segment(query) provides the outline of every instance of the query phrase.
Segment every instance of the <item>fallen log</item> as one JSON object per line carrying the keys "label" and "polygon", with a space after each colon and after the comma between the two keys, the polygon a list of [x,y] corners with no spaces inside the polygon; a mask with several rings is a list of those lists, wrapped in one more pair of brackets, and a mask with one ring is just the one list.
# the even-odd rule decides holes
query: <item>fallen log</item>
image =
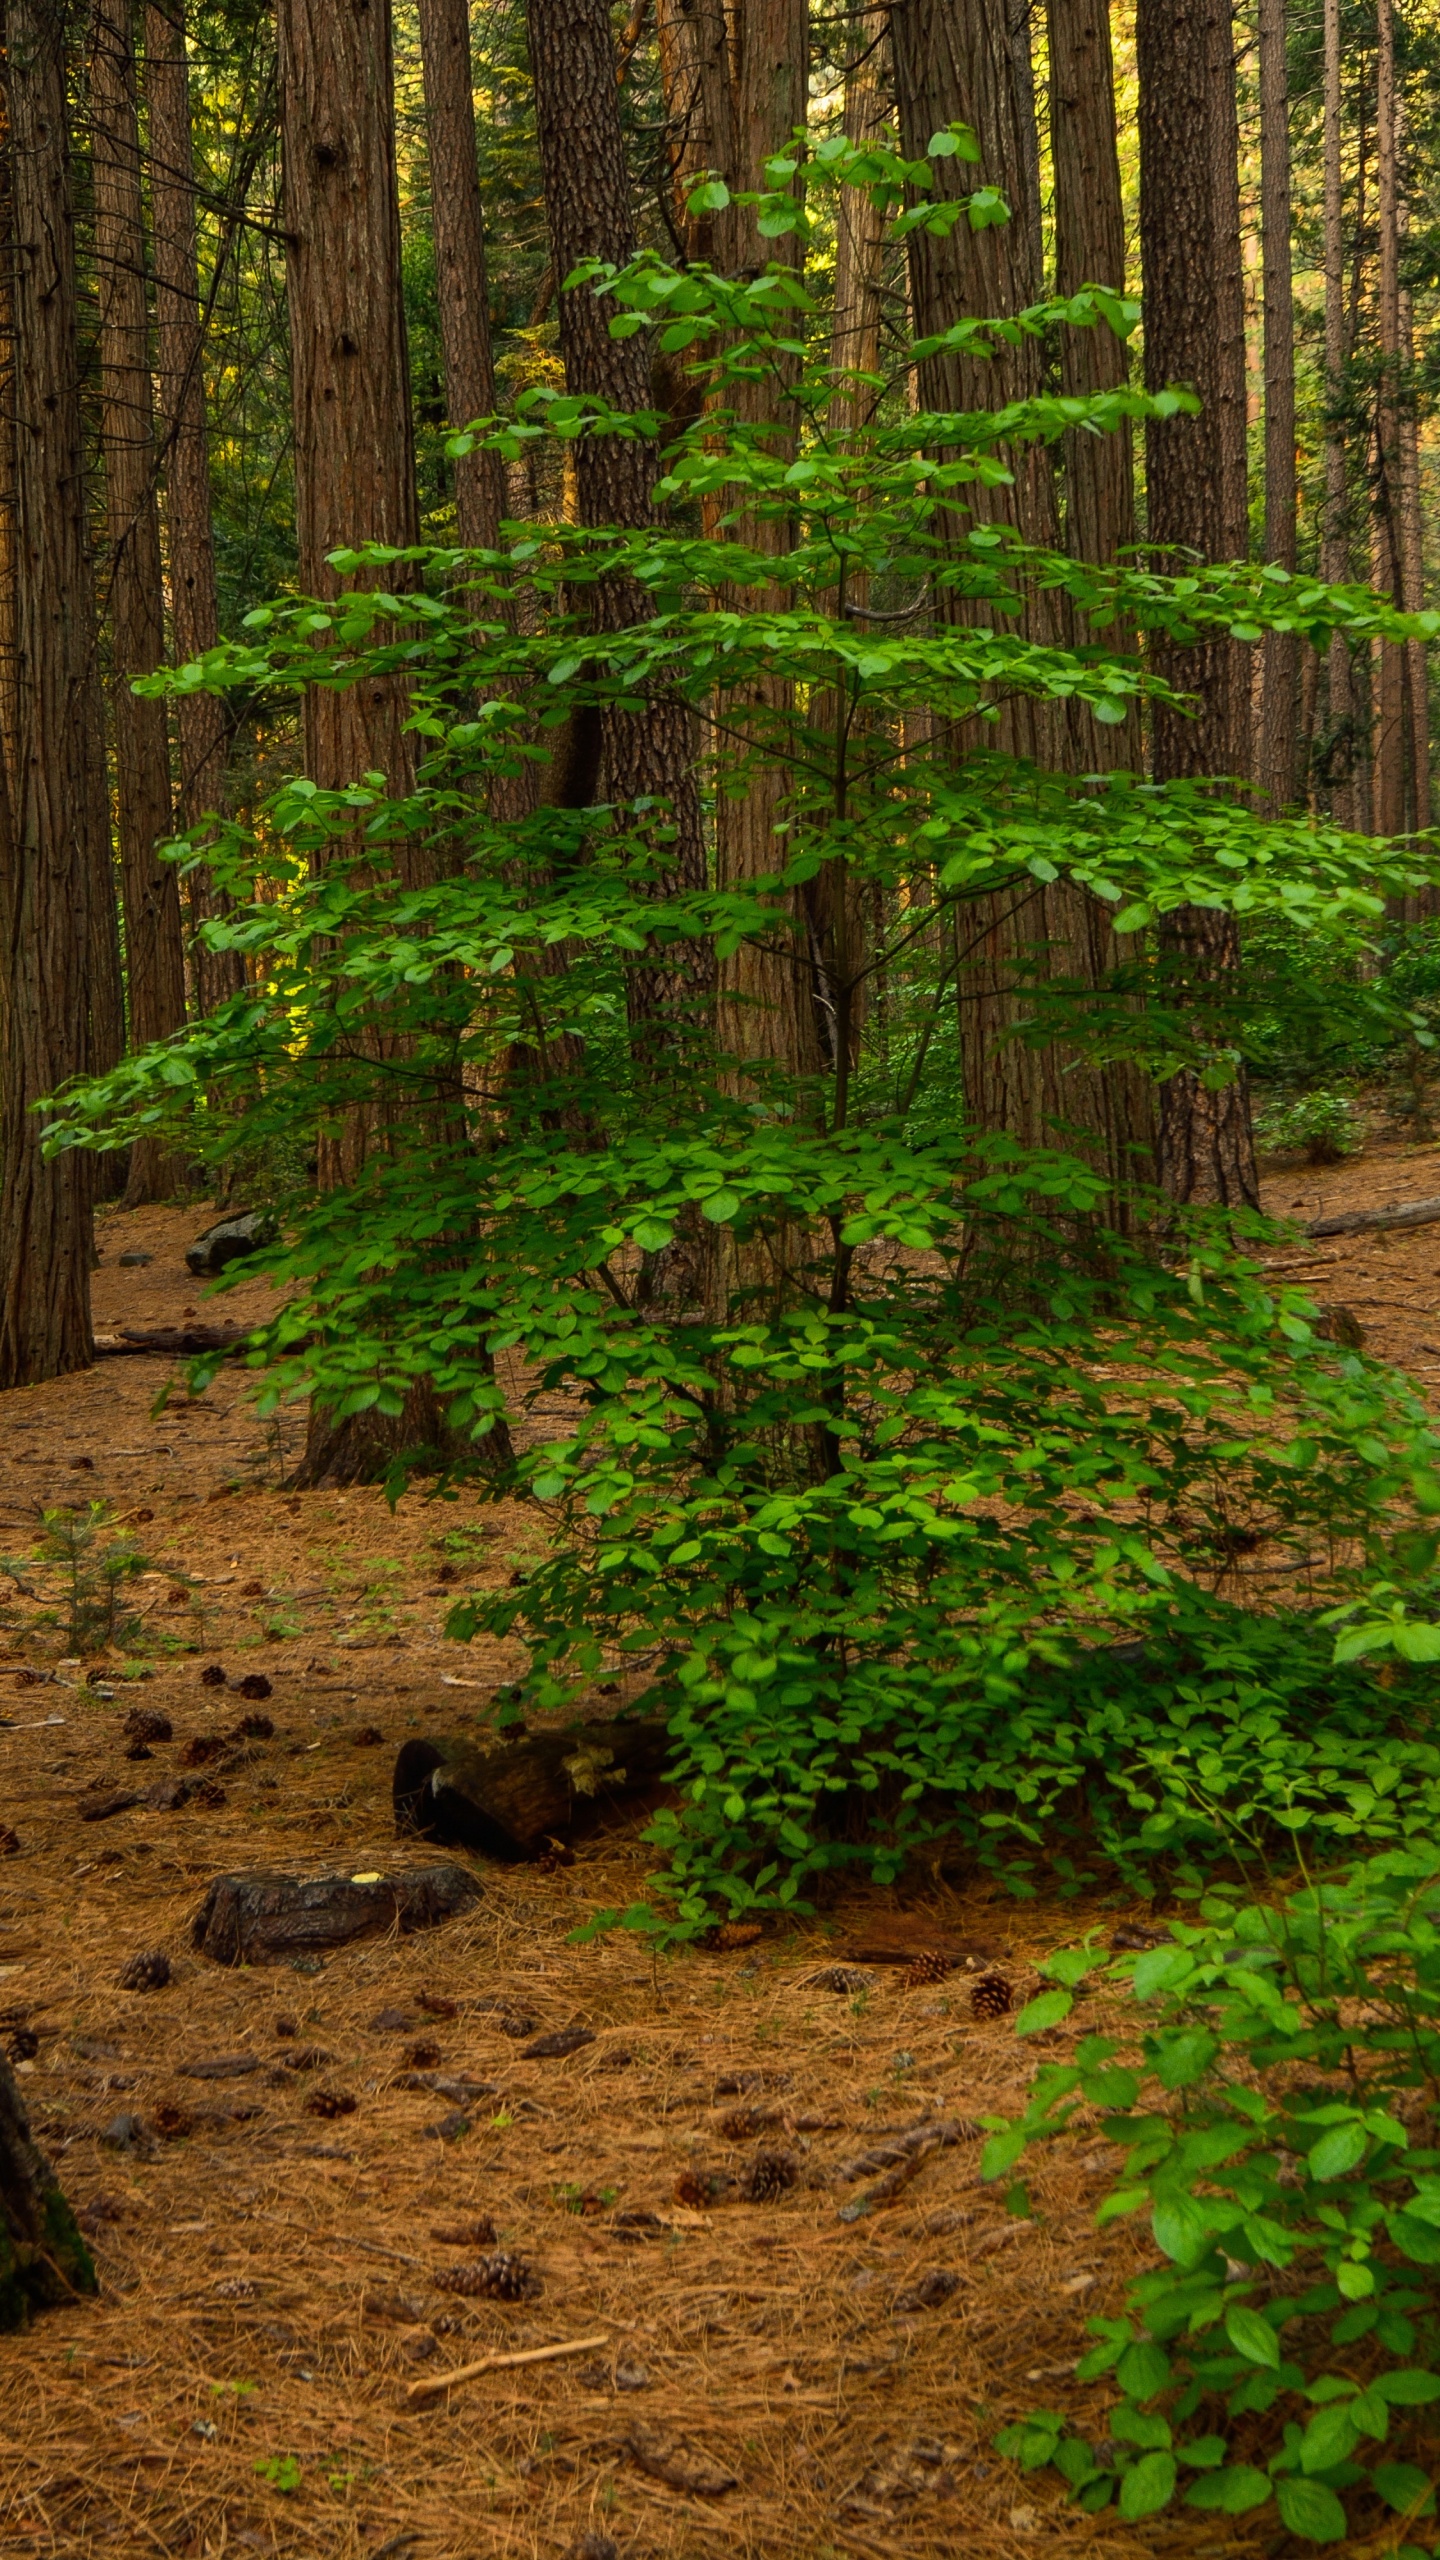
{"label": "fallen log", "polygon": [[0,2054],[0,2332],[20,2327],[36,2312],[97,2291],[96,2271],[71,2209],[30,2131],[19,2086],[7,2060]]}
{"label": "fallen log", "polygon": [[662,1775],[672,1745],[665,1722],[633,1720],[491,1737],[485,1741],[440,1737],[410,1740],[399,1751],[392,1780],[396,1827],[438,1843],[467,1847],[494,1858],[513,1861],[541,1854],[549,1841],[564,1839],[597,1818],[605,1802],[647,1787]]}
{"label": "fallen log", "polygon": [[1415,1227],[1440,1221],[1440,1195],[1409,1203],[1372,1211],[1355,1211],[1318,1219],[1303,1226],[1300,1232],[1315,1239],[1365,1232]]}
{"label": "fallen log", "polygon": [[197,1324],[154,1328],[121,1327],[117,1333],[97,1333],[92,1344],[95,1357],[143,1355],[189,1356],[219,1351],[229,1355],[248,1346],[254,1327]]}
{"label": "fallen log", "polygon": [[483,1891],[473,1873],[448,1861],[385,1875],[350,1876],[333,1873],[300,1877],[269,1872],[234,1873],[214,1878],[191,1925],[191,1943],[200,1953],[221,1964],[272,1963],[327,1952],[347,1943],[396,1928],[402,1935],[436,1926],[472,1907]]}

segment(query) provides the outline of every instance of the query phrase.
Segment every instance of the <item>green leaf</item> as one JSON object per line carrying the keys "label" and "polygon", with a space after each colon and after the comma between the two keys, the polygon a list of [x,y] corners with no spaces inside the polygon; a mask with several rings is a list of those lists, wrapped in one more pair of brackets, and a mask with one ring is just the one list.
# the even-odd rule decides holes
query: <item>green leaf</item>
{"label": "green leaf", "polygon": [[1163,2509],[1173,2497],[1177,2483],[1177,2471],[1174,2455],[1167,2451],[1153,2451],[1144,2455],[1122,2479],[1118,2503],[1120,2515],[1128,2521],[1133,2521]]}
{"label": "green leaf", "polygon": [[1401,2369],[1381,2376],[1369,2386],[1381,2399],[1394,2406],[1415,2406],[1428,2404],[1440,2398],[1440,2374],[1420,2369]]}
{"label": "green leaf", "polygon": [[1073,1995],[1062,1989],[1053,1989],[1042,1994],[1024,2006],[1018,2014],[1015,2023],[1015,2032],[1023,2036],[1039,2033],[1058,2025],[1070,2014],[1073,2007]]}
{"label": "green leaf", "polygon": [[1272,2495],[1272,2484],[1267,2475],[1253,2466],[1235,2465],[1210,2474],[1192,2487],[1186,2494],[1185,2504],[1193,2508],[1235,2515],[1246,2513],[1265,2503]]}
{"label": "green leaf", "polygon": [[1319,2543],[1343,2540],[1348,2532],[1345,2511],[1334,2492],[1317,2481],[1292,2475],[1276,2482],[1275,2495],[1281,2518],[1289,2530],[1304,2539]]}
{"label": "green leaf", "polygon": [[1160,2348],[1148,2341],[1136,2341],[1126,2348],[1116,2368],[1119,2385],[1126,2394],[1138,2400],[1146,2400],[1167,2387],[1172,2378],[1172,2367],[1169,2359]]}
{"label": "green leaf", "polygon": [[723,210],[731,203],[731,196],[727,185],[721,179],[711,179],[703,182],[689,193],[687,200],[687,210],[692,214]]}
{"label": "green leaf", "polygon": [[1412,2464],[1386,2463],[1376,2467],[1371,2476],[1374,2488],[1396,2512],[1416,2515],[1433,2512],[1435,2500],[1433,2485],[1427,2473]]}
{"label": "green leaf", "polygon": [[1227,2307],[1225,2318],[1226,2332],[1232,2346],[1251,2363],[1277,2369],[1281,2362],[1278,2335],[1270,2322],[1243,2304],[1233,2303]]}
{"label": "green leaf", "polygon": [[1362,2123],[1354,2121],[1336,2126],[1324,2135],[1307,2157],[1310,2172],[1318,2181],[1327,2182],[1345,2175],[1364,2158],[1369,2139]]}
{"label": "green leaf", "polygon": [[707,1221],[717,1224],[725,1224],[735,1217],[742,1205],[740,1195],[728,1189],[722,1189],[709,1195],[701,1204],[701,1214]]}

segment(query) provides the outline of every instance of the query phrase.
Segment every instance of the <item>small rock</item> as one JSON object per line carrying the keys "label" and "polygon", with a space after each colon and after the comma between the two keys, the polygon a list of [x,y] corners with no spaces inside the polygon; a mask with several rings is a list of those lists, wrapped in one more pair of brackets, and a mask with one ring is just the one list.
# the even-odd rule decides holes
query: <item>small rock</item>
{"label": "small rock", "polygon": [[147,1266],[155,1259],[151,1251],[136,1251],[122,1253],[118,1258],[119,1268],[138,1268]]}
{"label": "small rock", "polygon": [[253,1212],[222,1220],[205,1231],[187,1250],[184,1258],[187,1269],[196,1277],[215,1277],[231,1262],[257,1252],[276,1240],[278,1230],[275,1220],[266,1212]]}
{"label": "small rock", "polygon": [[136,2114],[119,2114],[101,2131],[99,2139],[109,2147],[124,2151],[135,2150],[144,2140],[144,2128],[141,2120]]}

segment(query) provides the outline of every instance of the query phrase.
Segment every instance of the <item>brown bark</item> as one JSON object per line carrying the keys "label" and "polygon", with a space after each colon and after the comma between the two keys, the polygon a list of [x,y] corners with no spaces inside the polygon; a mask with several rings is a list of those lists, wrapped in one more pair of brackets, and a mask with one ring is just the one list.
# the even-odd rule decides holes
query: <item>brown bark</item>
{"label": "brown bark", "polygon": [[[1263,271],[1265,558],[1293,573],[1297,565],[1296,432],[1293,292],[1291,242],[1290,157],[1285,0],[1260,0],[1259,27],[1261,110],[1261,216]],[[1269,633],[1263,650],[1262,711],[1257,777],[1260,787],[1277,807],[1292,803],[1297,789],[1299,649],[1294,634]]]}
{"label": "brown bark", "polygon": [[[1202,414],[1150,422],[1146,432],[1149,542],[1210,562],[1245,556],[1244,475],[1237,484],[1233,448],[1245,416],[1243,327],[1237,338],[1231,321],[1231,278],[1239,274],[1234,71],[1227,0],[1138,0],[1136,38],[1140,91],[1141,230],[1147,388],[1187,382],[1200,394]],[[1155,651],[1158,668],[1198,706],[1190,719],[1156,708],[1152,753],[1156,778],[1236,776],[1249,763],[1249,685],[1242,645],[1223,639]],[[1178,1200],[1252,1206],[1259,1197],[1244,1075],[1214,1093],[1186,1070],[1161,1087],[1157,1155],[1160,1182]],[[1215,996],[1239,958],[1234,923],[1210,910],[1182,909],[1160,938],[1176,1002]]]}
{"label": "brown bark", "polygon": [[105,947],[93,913],[109,868],[108,828],[93,748],[99,736],[93,596],[80,413],[64,20],[56,0],[9,0],[5,21],[13,244],[15,433],[15,582],[16,790],[3,804],[5,1042],[0,1210],[0,1387],[24,1386],[89,1364],[92,1160],[77,1150],[46,1161],[34,1103],[97,1062],[91,1015],[96,957]]}
{"label": "brown bark", "polygon": [[[424,86],[438,308],[444,360],[447,404],[452,425],[458,429],[495,410],[484,229],[476,146],[468,0],[419,0],[419,22]],[[465,548],[495,548],[504,501],[504,465],[499,455],[478,449],[454,464],[458,540]]]}
{"label": "brown bark", "polygon": [[[188,64],[182,0],[146,0],[144,84],[148,114],[159,440],[165,493],[165,526],[173,650],[181,663],[199,658],[219,643],[219,624],[197,254],[196,199]],[[174,709],[178,745],[177,822],[182,831],[192,831],[207,813],[224,810],[229,727],[223,701],[201,691],[180,697]],[[197,941],[191,951],[196,1008],[203,1013],[245,985],[242,955],[211,952]],[[201,869],[186,875],[191,923],[196,925],[225,913],[228,902]]]}
{"label": "brown bark", "polygon": [[739,156],[736,105],[724,0],[658,0],[657,22],[675,231],[691,261],[708,263],[727,273],[732,266],[737,216],[730,210],[690,215],[687,198],[703,178],[714,174],[735,185]]}
{"label": "brown bark", "polygon": [[[1409,292],[1402,292],[1400,358],[1407,391],[1399,422],[1400,472],[1400,532],[1401,600],[1407,612],[1420,611],[1424,604],[1423,518],[1421,500],[1416,406],[1413,391],[1414,365],[1413,309]],[[1430,747],[1427,654],[1424,641],[1412,640],[1405,644],[1405,664],[1409,793],[1406,823],[1419,831],[1431,825]],[[1437,903],[1435,892],[1426,892],[1426,912],[1433,912]]]}
{"label": "brown bark", "polygon": [[[1131,1117],[1116,1079],[1099,1069],[1077,1066],[1072,1045],[1055,1040],[1033,1047],[1015,1033],[1037,1010],[1032,984],[1058,978],[1093,989],[1114,965],[1114,945],[1103,912],[1084,894],[1061,882],[967,906],[957,916],[957,990],[967,1112],[982,1130],[1002,1130],[1029,1147],[1070,1142],[1104,1166],[1114,1187],[1113,1214],[1122,1216]],[[973,128],[984,156],[978,165],[949,158],[936,163],[936,193],[950,197],[996,182],[1014,202],[1014,172],[1025,168],[1023,78],[1017,80],[1018,30],[986,0],[906,0],[891,21],[901,142],[907,156],[921,157],[933,131],[960,117]],[[1042,278],[1033,264],[1037,226],[1023,218],[975,232],[962,220],[944,239],[920,229],[910,236],[914,328],[922,336],[940,333],[965,314],[1004,317],[1039,299]],[[1039,394],[1042,380],[1040,343],[1029,338],[985,363],[947,352],[927,359],[918,370],[921,408],[941,412],[988,409]],[[1032,543],[1060,547],[1053,459],[1045,446],[1028,442],[1005,455],[1015,477],[1008,488],[968,490],[957,534],[975,517],[1008,522]],[[988,744],[1039,764],[1062,767],[1090,754],[1090,733],[1072,729],[1062,707],[1018,698],[1003,707],[1000,723],[955,745]],[[1053,597],[1036,597],[1022,626],[1038,641],[1061,642],[1066,627]],[[993,606],[969,607],[944,592],[940,608],[957,621],[990,622]]]}
{"label": "brown bark", "polygon": [[[158,521],[135,62],[130,0],[96,0],[91,32],[90,85],[102,399],[101,436],[107,495],[107,569],[115,674],[112,703],[130,1041],[137,1048],[172,1034],[185,1020],[184,959],[177,872],[156,855],[173,824],[165,702],[135,696],[132,678],[153,673],[165,659],[164,606]],[[126,1201],[131,1207],[170,1195],[183,1179],[181,1163],[157,1139],[142,1137],[132,1147]]]}
{"label": "brown bark", "polygon": [[[1379,391],[1377,396],[1372,504],[1372,574],[1376,585],[1396,599],[1401,596],[1399,382],[1400,352],[1399,213],[1398,144],[1393,0],[1378,0],[1377,114]],[[1403,648],[1394,642],[1376,641],[1373,654],[1375,686],[1374,777],[1374,824],[1381,835],[1397,835],[1405,826],[1405,673]]]}
{"label": "brown bark", "polygon": [[81,2232],[49,2164],[32,2137],[20,2086],[7,2060],[0,2055],[0,2332],[21,2328],[37,2311],[69,2304],[97,2291],[95,2269]]}
{"label": "brown bark", "polygon": [[[546,209],[556,275],[560,280],[560,341],[568,390],[602,396],[618,407],[638,411],[650,406],[649,358],[642,336],[616,340],[608,334],[613,305],[586,286],[564,291],[564,278],[587,256],[621,264],[634,253],[635,235],[618,102],[612,34],[605,0],[528,0],[528,28]],[[579,805],[598,793],[624,801],[650,797],[666,805],[674,833],[654,882],[657,892],[704,886],[706,871],[691,716],[684,703],[656,692],[640,712],[604,709],[595,723],[590,775],[576,782]],[[657,465],[644,439],[587,434],[575,448],[577,511],[582,526],[642,528],[656,521],[651,491]],[[663,956],[655,946],[627,980],[632,1035],[640,1050],[655,1053],[696,1024],[696,1005],[705,998],[704,955],[693,949]],[[635,581],[611,576],[587,591],[587,609],[598,632],[620,630],[647,618],[654,608]]]}
{"label": "brown bark", "polygon": [[[1325,504],[1321,540],[1321,572],[1327,580],[1343,584],[1350,576],[1346,455],[1340,412],[1347,347],[1344,267],[1340,0],[1324,0],[1324,229],[1326,428],[1325,451]],[[1355,767],[1360,760],[1357,736],[1355,691],[1349,647],[1339,632],[1332,635],[1327,654],[1327,706],[1326,773],[1332,814],[1342,825],[1359,828],[1363,821]]]}

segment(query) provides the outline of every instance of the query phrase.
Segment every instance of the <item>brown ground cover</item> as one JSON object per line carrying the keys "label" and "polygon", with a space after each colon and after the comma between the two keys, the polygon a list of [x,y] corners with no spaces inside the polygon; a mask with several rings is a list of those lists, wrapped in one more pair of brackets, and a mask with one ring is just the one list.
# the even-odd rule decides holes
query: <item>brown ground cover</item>
{"label": "brown ground cover", "polygon": [[[435,1854],[395,1842],[387,1792],[395,1747],[413,1731],[463,1729],[518,1664],[502,1646],[451,1647],[440,1632],[452,1580],[504,1579],[533,1538],[523,1513],[280,1489],[302,1426],[257,1424],[233,1367],[205,1400],[152,1410],[164,1363],[112,1358],[86,1376],[6,1398],[0,1417],[0,1546],[21,1557],[45,1506],[99,1500],[146,1546],[149,1578],[134,1587],[152,1678],[101,1696],[22,1590],[0,1635],[0,1818],[21,1844],[0,1862],[0,2012],[38,2128],[95,2237],[101,2297],[0,2342],[0,2554],[320,2554],[328,2560],[531,2560],[605,2533],[628,2560],[735,2551],[768,2560],[887,2555],[1276,2551],[1274,2529],[1167,2516],[1139,2531],[1079,2516],[994,2456],[995,2430],[1031,2405],[1104,2406],[1072,2378],[1087,2316],[1117,2307],[1144,2233],[1092,2228],[1109,2163],[1081,2142],[1031,2179],[1040,2219],[1017,2221],[978,2179],[978,2117],[1017,2105],[1036,2052],[970,2004],[976,1971],[998,1967],[1023,1998],[1037,1953],[1137,1915],[1126,1903],[1017,1908],[987,1886],[851,1895],[824,1919],[741,1948],[652,1960],[632,1936],[570,1946],[576,1922],[639,1891],[646,1857],[622,1819],[551,1873],[484,1865],[481,1904],[436,1933],[354,1945],[313,1970],[221,1970],[192,1953],[187,1927],[213,1874],[258,1865],[382,1874]],[[1425,1382],[1440,1375],[1439,1227],[1276,1255]],[[96,1326],[171,1324],[206,1301],[179,1261],[197,1216],[152,1210],[103,1220]],[[1296,1217],[1440,1192],[1440,1151],[1381,1146],[1335,1170],[1279,1169],[1269,1204]],[[227,1735],[182,1806],[82,1819],[97,1793],[178,1775],[190,1741]],[[877,2173],[842,2174],[869,2147],[935,2126],[914,2178],[856,2214]],[[876,1945],[950,1953],[953,1970],[908,1988],[902,1967],[865,1964],[848,1990],[814,1979],[852,1951]],[[411,2400],[411,2385],[480,2357],[593,2338],[604,2344]],[[125,1760],[124,1718],[137,1703],[166,1712],[175,1732],[141,1768]],[[495,2255],[522,2261],[509,2301],[437,2281]],[[272,1736],[236,1738],[242,1676],[267,1678]],[[168,1988],[119,1990],[126,1960],[155,1948],[171,1959]],[[526,2058],[527,2037],[579,2023],[591,2037],[566,2056]],[[211,1312],[253,1318],[266,1294],[252,1283]]]}

